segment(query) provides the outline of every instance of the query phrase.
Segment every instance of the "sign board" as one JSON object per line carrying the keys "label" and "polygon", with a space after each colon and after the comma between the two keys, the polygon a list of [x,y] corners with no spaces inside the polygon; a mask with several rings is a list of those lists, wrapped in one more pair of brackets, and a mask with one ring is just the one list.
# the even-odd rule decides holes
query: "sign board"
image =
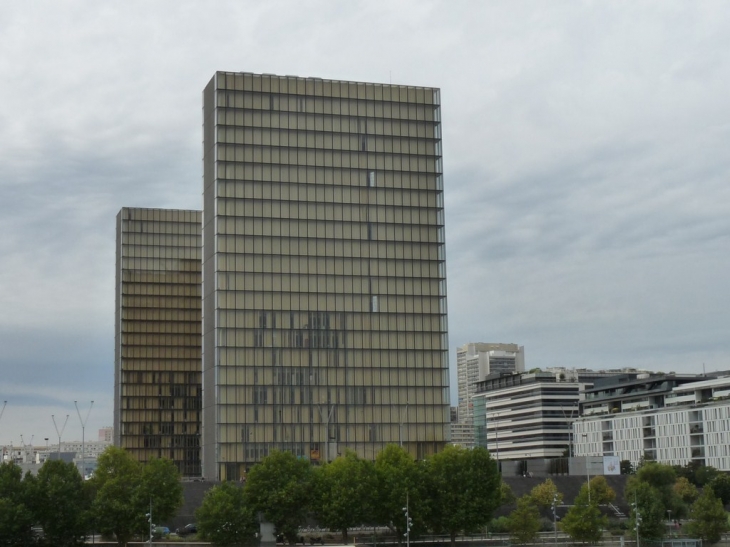
{"label": "sign board", "polygon": [[618,456],[603,456],[604,475],[620,475],[620,461]]}

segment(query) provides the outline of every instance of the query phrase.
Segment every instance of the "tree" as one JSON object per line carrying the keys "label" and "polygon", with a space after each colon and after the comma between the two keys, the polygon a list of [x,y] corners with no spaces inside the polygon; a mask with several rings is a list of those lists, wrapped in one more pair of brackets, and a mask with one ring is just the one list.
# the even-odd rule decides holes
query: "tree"
{"label": "tree", "polygon": [[684,510],[684,505],[680,498],[675,493],[673,487],[676,481],[676,471],[671,466],[654,462],[646,462],[637,472],[635,476],[630,478],[626,485],[631,484],[634,479],[647,484],[653,487],[660,500],[664,512],[669,509],[677,516],[681,515]]}
{"label": "tree", "polygon": [[714,494],[721,500],[723,505],[726,505],[730,503],[730,476],[726,473],[718,473],[714,478],[709,481],[708,486],[710,486]]}
{"label": "tree", "polygon": [[312,474],[311,467],[308,461],[298,458],[289,452],[273,451],[260,463],[250,470],[245,488],[247,498],[255,511],[263,513],[266,519],[274,525],[277,533],[283,535],[291,544],[296,541],[298,528],[305,520],[310,506]]}
{"label": "tree", "polygon": [[376,523],[388,527],[397,536],[399,544],[404,536],[405,528],[405,517],[402,509],[406,504],[408,498],[410,512],[417,530],[422,524],[424,516],[428,511],[423,504],[421,493],[423,489],[422,480],[423,473],[419,469],[412,457],[407,451],[395,444],[389,444],[377,455],[375,463],[375,470],[377,486],[375,513]]}
{"label": "tree", "polygon": [[629,460],[621,460],[620,463],[620,473],[623,475],[633,474],[634,472],[634,468],[632,462]]}
{"label": "tree", "polygon": [[[592,478],[589,483],[590,491],[590,501],[598,505],[611,503],[615,500],[616,494],[614,490],[609,486],[604,476],[599,475]],[[579,495],[583,494],[584,487],[586,491],[585,493],[587,498],[588,490],[587,484],[581,488]]]}
{"label": "tree", "polygon": [[60,460],[47,460],[39,471],[33,486],[34,505],[37,521],[43,528],[45,540],[49,545],[61,547],[72,547],[84,545],[86,534],[89,528],[91,499],[80,474],[73,463],[65,463]]}
{"label": "tree", "polygon": [[508,528],[512,541],[516,543],[526,543],[530,542],[536,538],[541,526],[539,512],[530,495],[521,496],[517,501],[517,508],[508,516]]}
{"label": "tree", "polygon": [[184,502],[183,491],[180,474],[174,463],[168,459],[158,459],[154,458],[147,462],[142,469],[139,497],[144,501],[152,501],[153,517],[157,522],[163,522],[175,515]]}
{"label": "tree", "polygon": [[545,481],[539,484],[532,489],[529,494],[535,504],[539,508],[546,508],[551,507],[556,496],[557,496],[558,503],[562,503],[563,499],[563,494],[558,491],[557,487],[551,479],[547,478]]}
{"label": "tree", "polygon": [[22,479],[22,471],[19,466],[11,462],[0,464],[0,545],[11,547],[23,547],[32,543],[32,533],[31,528],[34,522],[33,513],[28,504],[28,497],[27,492],[29,484],[33,479],[26,475],[26,480]]}
{"label": "tree", "polygon": [[314,495],[313,508],[319,523],[327,529],[341,530],[344,544],[348,544],[348,528],[366,523],[372,522],[374,496],[377,486],[374,466],[371,462],[361,459],[352,451],[347,451],[345,455],[315,470],[314,475]]}
{"label": "tree", "polygon": [[647,483],[635,479],[635,477],[631,477],[627,483],[625,491],[624,498],[632,504],[632,509],[630,513],[629,528],[631,534],[635,532],[636,526],[636,508],[638,507],[640,518],[639,535],[641,538],[657,540],[663,537],[665,530],[665,520],[664,522],[665,509],[661,501],[661,497],[657,489]]}
{"label": "tree", "polygon": [[685,477],[683,476],[678,478],[673,487],[674,493],[685,503],[691,503],[695,501],[699,494],[697,488]]}
{"label": "tree", "polygon": [[157,520],[167,518],[173,514],[181,502],[180,485],[174,483],[179,480],[176,470],[174,476],[178,477],[173,482],[170,464],[153,460],[144,466],[129,455],[125,450],[113,446],[106,449],[98,458],[98,465],[90,484],[96,495],[92,505],[93,514],[99,529],[103,534],[116,536],[118,545],[124,546],[136,535],[148,536],[150,522],[147,515],[152,511],[151,518]]}
{"label": "tree", "polygon": [[500,489],[500,506],[507,505],[516,502],[516,497],[513,492],[511,488],[508,484],[501,480]]}
{"label": "tree", "polygon": [[573,540],[582,542],[595,543],[601,539],[603,529],[607,527],[608,523],[608,519],[599,511],[597,502],[592,499],[590,503],[583,501],[572,506],[565,515],[560,524],[560,529],[570,536]]}
{"label": "tree", "polygon": [[205,495],[201,505],[195,512],[199,537],[220,546],[242,545],[252,541],[259,530],[259,526],[255,511],[247,501],[244,489],[231,482],[223,482],[209,490]]}
{"label": "tree", "polygon": [[426,469],[426,481],[434,509],[429,516],[429,521],[435,530],[448,532],[451,539],[451,546],[455,547],[457,533],[471,533],[483,529],[490,520],[493,512],[499,506],[501,490],[500,486],[501,480],[496,463],[485,448],[476,448],[469,450],[454,445],[446,447],[443,451],[428,457]]}
{"label": "tree", "polygon": [[721,538],[722,534],[728,530],[728,525],[727,516],[724,510],[722,502],[714,493],[711,486],[705,486],[702,493],[697,499],[692,506],[690,516],[691,519],[687,526],[688,533],[692,536],[698,537],[711,544],[717,543]]}

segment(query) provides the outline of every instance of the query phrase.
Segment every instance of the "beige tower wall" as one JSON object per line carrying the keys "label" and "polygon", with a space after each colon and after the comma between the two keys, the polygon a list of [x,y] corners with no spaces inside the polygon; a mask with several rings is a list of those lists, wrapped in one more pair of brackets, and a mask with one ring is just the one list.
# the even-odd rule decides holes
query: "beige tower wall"
{"label": "beige tower wall", "polygon": [[388,443],[400,443],[418,458],[442,449],[449,436],[449,407],[443,193],[438,89],[219,72],[204,90],[204,392],[204,476],[233,480],[276,448],[315,462],[327,461],[349,448],[363,457],[372,458]]}

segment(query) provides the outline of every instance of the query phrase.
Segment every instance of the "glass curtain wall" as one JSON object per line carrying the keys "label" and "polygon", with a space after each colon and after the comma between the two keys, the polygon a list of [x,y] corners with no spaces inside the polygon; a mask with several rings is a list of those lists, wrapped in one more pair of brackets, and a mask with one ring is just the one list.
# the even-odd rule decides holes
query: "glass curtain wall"
{"label": "glass curtain wall", "polygon": [[286,450],[316,463],[330,461],[347,448],[370,460],[388,443],[399,443],[419,459],[442,448],[449,436],[449,399],[443,190],[438,89],[219,72],[204,91],[204,461],[204,476],[235,480],[274,449]]}

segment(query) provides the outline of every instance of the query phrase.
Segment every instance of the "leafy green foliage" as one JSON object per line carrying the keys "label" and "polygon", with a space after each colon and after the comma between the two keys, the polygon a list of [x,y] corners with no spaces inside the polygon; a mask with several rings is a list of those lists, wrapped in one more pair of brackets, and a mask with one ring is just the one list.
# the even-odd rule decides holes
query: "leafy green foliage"
{"label": "leafy green foliage", "polygon": [[699,495],[697,488],[685,477],[683,476],[678,478],[673,487],[674,493],[685,503],[693,503]]}
{"label": "leafy green foliage", "polygon": [[706,486],[701,494],[697,499],[692,506],[690,516],[691,520],[686,527],[689,534],[694,537],[698,537],[711,544],[717,543],[721,538],[722,534],[728,530],[728,519],[723,507],[722,501],[715,495],[711,486]]}
{"label": "leafy green foliage", "polygon": [[168,518],[179,506],[182,500],[179,480],[176,469],[161,461],[148,463],[149,469],[135,460],[123,449],[111,446],[99,456],[98,465],[90,485],[96,493],[92,508],[97,527],[106,536],[116,535],[118,545],[124,545],[137,534],[146,538],[149,533],[149,523],[146,516],[151,506],[153,520]]}
{"label": "leafy green foliage", "polygon": [[422,502],[422,474],[410,454],[398,445],[392,444],[387,446],[376,456],[375,467],[377,490],[375,512],[376,523],[388,527],[396,534],[400,541],[405,531],[405,519],[402,508],[406,505],[406,498],[408,493],[410,513],[416,528],[420,526],[427,511]]}
{"label": "leafy green foliage", "polygon": [[427,473],[426,478],[432,506],[429,520],[435,530],[449,532],[453,546],[457,533],[470,533],[484,528],[491,518],[493,511],[499,506],[501,490],[501,480],[496,463],[484,448],[476,448],[469,450],[456,446],[447,446],[442,452],[435,454],[428,459],[426,467]]}
{"label": "leafy green foliage", "polygon": [[541,526],[540,517],[538,509],[529,495],[525,495],[517,500],[517,508],[508,516],[508,530],[512,541],[521,544],[531,542],[536,538]]}
{"label": "leafy green foliage", "polygon": [[575,501],[576,505],[580,503],[585,504],[592,503],[598,505],[610,503],[614,501],[616,496],[615,492],[608,484],[604,476],[599,475],[592,478],[589,483],[583,484]]}
{"label": "leafy green foliage", "polygon": [[635,472],[634,467],[631,461],[629,460],[621,460],[620,463],[620,473],[623,475],[633,474]]}
{"label": "leafy green foliage", "polygon": [[501,480],[500,487],[500,506],[502,506],[514,503],[516,501],[516,497],[513,492],[511,488],[508,484]]}
{"label": "leafy green foliage", "polygon": [[27,475],[26,480],[22,480],[22,469],[13,463],[2,463],[0,467],[0,545],[11,547],[19,547],[28,545],[32,542],[31,526],[33,525],[34,517],[28,503],[28,496],[29,484],[34,480]]}
{"label": "leafy green foliage", "polygon": [[143,466],[142,472],[139,496],[144,500],[152,500],[153,515],[156,522],[162,522],[174,516],[183,503],[183,489],[178,470],[174,463],[168,459],[152,459]]}
{"label": "leafy green foliage", "polygon": [[59,460],[49,460],[41,467],[32,488],[36,518],[44,531],[45,541],[50,545],[61,547],[72,547],[83,545],[90,519],[89,513],[91,501],[81,476],[73,463],[65,463]]}
{"label": "leafy green foliage", "polygon": [[299,525],[304,523],[311,499],[312,471],[308,461],[297,459],[292,453],[275,451],[249,471],[245,489],[247,498],[256,512],[262,511],[266,519],[274,525],[277,533],[283,535],[288,541],[295,541]]}
{"label": "leafy green foliage", "polygon": [[344,544],[348,543],[348,528],[372,521],[376,483],[376,477],[373,463],[357,457],[356,453],[349,451],[344,455],[314,471],[314,493],[313,508],[319,523],[326,528],[342,531]]}
{"label": "leafy green foliage", "polygon": [[[661,539],[665,531],[665,523],[664,521],[665,509],[662,503],[660,493],[654,487],[647,483],[635,479],[635,477],[631,477],[627,483],[625,491],[625,499],[633,504],[636,503],[641,519],[639,530],[639,534],[641,538],[650,539]],[[632,506],[629,522],[629,535],[635,534],[636,518],[636,509]]]}
{"label": "leafy green foliage", "polygon": [[251,506],[246,500],[244,489],[231,482],[224,482],[209,490],[205,495],[202,503],[196,512],[198,531],[200,538],[221,546],[242,545],[250,542],[254,539],[259,527],[255,512]]}
{"label": "leafy green foliage", "polygon": [[730,503],[730,476],[726,473],[718,473],[713,479],[709,481],[708,485],[717,497],[721,500],[723,505],[726,505]]}
{"label": "leafy green foliage", "polygon": [[539,484],[532,489],[529,494],[536,506],[540,508],[548,508],[552,506],[555,497],[557,496],[558,503],[562,503],[563,498],[563,494],[558,491],[557,487],[551,479],[547,478],[545,481]]}
{"label": "leafy green foliage", "polygon": [[597,543],[602,538],[602,532],[608,525],[608,519],[600,513],[596,501],[591,497],[591,503],[578,502],[570,508],[560,523],[559,527],[575,541],[590,543]]}

